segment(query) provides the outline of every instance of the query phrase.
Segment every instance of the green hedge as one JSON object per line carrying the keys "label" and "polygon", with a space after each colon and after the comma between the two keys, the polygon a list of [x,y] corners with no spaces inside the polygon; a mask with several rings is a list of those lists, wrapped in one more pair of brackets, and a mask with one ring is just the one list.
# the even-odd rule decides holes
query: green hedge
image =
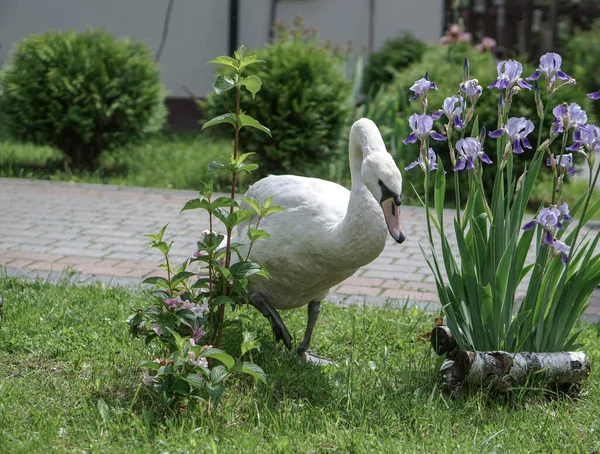
{"label": "green hedge", "polygon": [[[254,74],[262,78],[262,88],[254,100],[243,90],[242,104],[248,113],[271,130],[272,138],[247,128],[240,132],[240,144],[242,152],[256,152],[259,165],[258,176],[283,173],[316,174],[338,159],[340,138],[348,133],[347,125],[351,110],[350,98],[351,86],[345,75],[345,67],[347,63],[347,52],[337,51],[329,46],[320,44],[317,35],[297,27],[291,31],[280,34],[275,43],[264,48],[251,51],[266,60],[266,64],[249,65],[244,75]],[[217,97],[213,92],[201,106],[206,116],[210,118],[234,109],[235,103],[233,90]],[[229,130],[223,128],[219,131],[229,134]]]}
{"label": "green hedge", "polygon": [[406,32],[399,36],[385,41],[381,49],[370,54],[364,69],[363,81],[363,85],[362,89],[364,93],[374,90],[378,90],[381,86],[392,82],[396,73],[406,68],[411,64],[420,60],[427,47],[423,42],[416,38],[410,32]]}
{"label": "green hedge", "polygon": [[0,78],[0,109],[3,121],[14,138],[39,144],[56,146],[66,153],[74,167],[94,167],[101,152],[106,149],[124,145],[160,129],[165,119],[164,92],[158,67],[154,62],[149,50],[145,45],[129,40],[118,41],[109,33],[100,29],[90,29],[82,33],[71,31],[60,32],[50,31],[40,35],[31,36],[17,44],[11,60],[3,69]]}

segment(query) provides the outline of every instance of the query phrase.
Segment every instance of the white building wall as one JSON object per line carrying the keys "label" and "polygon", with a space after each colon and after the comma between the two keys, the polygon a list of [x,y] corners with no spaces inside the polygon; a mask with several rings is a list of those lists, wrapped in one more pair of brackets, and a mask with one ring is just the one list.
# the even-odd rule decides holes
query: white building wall
{"label": "white building wall", "polygon": [[[63,30],[68,29],[82,30],[91,26],[101,26],[119,37],[128,36],[146,42],[155,53],[160,42],[167,0],[0,0],[0,60],[6,60],[14,42],[49,29]],[[183,85],[197,95],[203,95],[210,91],[213,79],[213,68],[204,64],[214,57],[228,52],[229,0],[175,0],[167,42],[160,60],[164,82],[171,96],[186,96]],[[368,46],[369,0],[279,0],[276,17],[291,23],[296,16],[302,16],[306,26],[317,28],[323,38],[331,38],[332,42],[343,43],[352,40],[359,50]],[[433,42],[439,38],[442,13],[442,0],[375,0],[374,44],[376,49],[387,39],[396,35],[403,30],[410,30],[423,40]],[[268,40],[270,0],[240,0],[239,42],[249,47],[259,47]]]}

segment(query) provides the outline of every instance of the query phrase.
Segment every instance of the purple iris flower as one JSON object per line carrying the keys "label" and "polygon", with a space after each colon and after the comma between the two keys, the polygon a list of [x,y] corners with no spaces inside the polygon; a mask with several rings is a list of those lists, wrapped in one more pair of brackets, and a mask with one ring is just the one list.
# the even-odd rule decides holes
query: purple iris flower
{"label": "purple iris flower", "polygon": [[[464,109],[465,105],[464,99],[458,95],[453,96],[445,98],[443,103],[442,110],[440,110],[431,115],[434,120],[436,120],[440,118],[442,114],[445,114],[450,124],[454,123],[457,128],[463,128],[464,124],[461,118],[461,115]],[[455,106],[457,102],[459,105]]]}
{"label": "purple iris flower", "polygon": [[500,137],[506,133],[513,145],[513,151],[517,154],[521,154],[524,152],[524,148],[530,149],[532,148],[527,137],[534,129],[533,122],[523,117],[513,117],[509,118],[505,127],[491,132],[489,133],[490,137],[496,138]]}
{"label": "purple iris flower", "polygon": [[599,91],[592,93],[586,95],[591,99],[594,100],[600,100],[600,91]]}
{"label": "purple iris flower", "polygon": [[570,246],[569,246],[565,243],[559,240],[554,240],[552,246],[556,253],[561,255],[561,259],[563,264],[566,265],[568,260],[568,256],[570,252]]}
{"label": "purple iris flower", "polygon": [[458,171],[466,169],[472,169],[475,167],[474,162],[479,158],[483,163],[492,164],[492,162],[488,156],[483,152],[481,141],[477,138],[469,137],[464,139],[460,139],[456,144],[456,148],[460,156],[458,161],[453,171]]}
{"label": "purple iris flower", "polygon": [[573,79],[560,69],[562,62],[562,57],[556,53],[551,52],[545,54],[540,57],[540,63],[539,68],[532,75],[527,78],[527,80],[538,80],[542,73],[544,74],[547,80],[553,85],[556,79],[557,78],[563,80],[569,80]]}
{"label": "purple iris flower", "polygon": [[[437,170],[437,157],[433,149],[429,147],[428,152],[428,160],[429,170],[432,171]],[[418,165],[426,172],[426,166],[421,153],[419,153],[418,160],[413,162],[406,167],[405,168],[406,171],[410,170]]]}
{"label": "purple iris flower", "polygon": [[445,141],[446,137],[432,130],[433,124],[433,118],[426,114],[419,114],[415,113],[409,117],[409,124],[412,130],[410,134],[403,142],[404,144],[415,143],[417,139],[423,141],[426,137],[431,136],[434,140],[441,141]]}
{"label": "purple iris flower", "polygon": [[567,106],[565,102],[558,105],[552,110],[555,117],[555,120],[552,125],[552,133],[556,134],[567,131],[571,128],[579,128],[587,123],[587,113],[576,103],[572,103]]}
{"label": "purple iris flower", "polygon": [[552,246],[554,244],[553,233],[555,229],[562,230],[564,227],[561,221],[567,222],[572,220],[569,211],[567,203],[565,202],[559,207],[552,205],[548,208],[542,208],[535,219],[529,222],[521,228],[526,231],[531,230],[537,223],[542,227],[545,233],[544,236],[544,243]]}
{"label": "purple iris flower", "polygon": [[488,86],[488,88],[492,88],[507,89],[511,88],[516,84],[522,88],[531,90],[531,85],[526,82],[520,77],[523,71],[523,67],[520,62],[513,60],[506,60],[498,63],[497,68],[498,76],[497,80]]}
{"label": "purple iris flower", "polygon": [[547,166],[552,166],[552,158],[556,164],[560,167],[561,173],[565,171],[570,175],[574,175],[576,172],[573,166],[573,157],[572,153],[567,153],[551,158],[547,158]]}
{"label": "purple iris flower", "polygon": [[578,151],[585,147],[586,151],[592,152],[600,150],[600,128],[592,124],[586,124],[574,130],[573,135],[575,142],[565,150],[569,151]]}
{"label": "purple iris flower", "polygon": [[477,79],[471,79],[461,83],[460,88],[461,92],[468,96],[472,104],[476,103],[482,93],[482,86],[479,84]]}
{"label": "purple iris flower", "polygon": [[438,89],[435,83],[428,80],[428,73],[425,73],[425,77],[416,81],[410,89],[415,94],[409,99],[412,101],[426,95],[429,90],[438,90]]}

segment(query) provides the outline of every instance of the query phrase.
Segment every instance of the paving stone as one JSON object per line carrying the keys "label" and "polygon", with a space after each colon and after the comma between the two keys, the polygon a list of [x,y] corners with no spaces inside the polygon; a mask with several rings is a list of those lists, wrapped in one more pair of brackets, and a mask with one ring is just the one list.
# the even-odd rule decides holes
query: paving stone
{"label": "paving stone", "polygon": [[9,266],[15,268],[25,268],[29,265],[35,262],[31,261],[33,260],[23,259],[9,259],[11,258],[4,260],[0,261],[3,265]]}
{"label": "paving stone", "polygon": [[344,294],[363,295],[374,296],[378,295],[381,291],[381,289],[376,287],[370,287],[354,285],[342,285],[338,288],[337,293]]}
{"label": "paving stone", "polygon": [[90,257],[94,257],[98,258],[107,255],[107,252],[102,250],[96,250],[87,248],[67,247],[59,247],[51,249],[52,254],[63,255],[75,256]]}
{"label": "paving stone", "polygon": [[358,286],[377,287],[381,285],[382,279],[369,278],[355,277],[354,276],[345,280],[342,284],[350,286]]}
{"label": "paving stone", "polygon": [[109,259],[118,260],[138,260],[140,261],[148,259],[151,260],[149,253],[135,253],[115,252],[111,252],[106,254],[105,258]]}
{"label": "paving stone", "polygon": [[[10,195],[0,198],[0,209],[3,214],[0,224],[0,232],[5,233],[0,243],[0,264],[9,264],[4,269],[4,275],[35,276],[50,279],[65,276],[55,270],[70,266],[78,268],[82,272],[69,279],[87,283],[97,280],[107,285],[138,285],[146,276],[167,273],[157,267],[163,259],[160,253],[149,248],[143,234],[158,231],[169,218],[171,222],[166,234],[166,240],[175,240],[171,255],[172,263],[179,264],[195,250],[195,241],[202,230],[208,227],[208,216],[198,211],[190,211],[179,215],[179,211],[186,201],[197,196],[195,191],[160,190],[143,188],[121,188],[117,186],[0,179],[0,193]],[[355,275],[332,289],[328,299],[339,304],[403,305],[409,297],[410,304],[430,308],[439,308],[434,278],[421,251],[420,246],[429,252],[429,243],[426,236],[424,210],[419,207],[403,207],[403,216],[408,238],[401,246],[388,237],[383,254],[370,264],[356,271]],[[455,241],[451,221],[454,210],[444,210],[445,224],[452,250],[456,253]],[[597,317],[600,313],[600,289],[595,289],[587,317]],[[214,231],[225,231],[220,222],[215,222]],[[525,285],[520,285],[518,295],[522,294]],[[433,299],[436,303],[432,304],[425,299]],[[439,252],[439,240],[435,244]]]}

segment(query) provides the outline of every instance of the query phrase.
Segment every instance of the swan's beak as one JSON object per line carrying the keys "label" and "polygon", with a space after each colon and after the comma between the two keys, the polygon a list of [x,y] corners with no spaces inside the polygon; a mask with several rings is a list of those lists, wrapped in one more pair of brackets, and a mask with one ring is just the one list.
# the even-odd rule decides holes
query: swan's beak
{"label": "swan's beak", "polygon": [[400,217],[400,206],[395,203],[393,198],[391,197],[381,202],[381,204],[389,232],[396,242],[401,243],[406,239],[406,235],[402,221]]}

